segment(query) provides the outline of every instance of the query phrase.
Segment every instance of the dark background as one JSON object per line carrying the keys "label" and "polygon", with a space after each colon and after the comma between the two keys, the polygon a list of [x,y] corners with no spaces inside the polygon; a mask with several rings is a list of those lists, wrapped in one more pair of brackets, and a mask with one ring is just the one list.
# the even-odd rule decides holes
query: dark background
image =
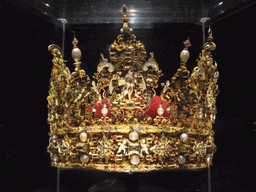
{"label": "dark background", "polygon": [[[2,1],[1,6],[1,95],[0,125],[1,131],[1,190],[6,191],[56,191],[57,169],[51,167],[49,154],[47,153],[49,125],[47,123],[47,101],[49,81],[52,67],[52,56],[47,50],[48,45],[53,44],[62,45],[62,29],[48,22],[43,18],[32,15],[29,10],[26,12],[13,4]],[[219,20],[212,25],[213,35],[217,48],[213,53],[213,58],[217,61],[220,74],[218,85],[221,92],[217,98],[217,107],[218,111],[216,123],[214,127],[217,148],[211,168],[212,191],[255,191],[255,149],[255,50],[255,8],[255,4],[227,17]],[[114,182],[113,187],[119,189],[146,191],[207,191],[207,169],[193,172],[185,171],[177,171],[127,174],[109,173],[104,173],[96,171],[61,171],[60,183],[61,191],[86,191],[97,183],[104,182],[107,178]],[[196,65],[196,60],[201,50],[202,44],[202,27],[194,24],[176,23],[174,24],[155,24],[149,29],[134,28],[134,33],[145,46],[148,53],[153,52],[158,63],[163,72],[164,76],[160,78],[159,84],[171,78],[179,66],[179,55],[183,47],[183,43],[189,36],[193,46],[189,48],[191,56],[186,67],[191,71]],[[108,46],[115,40],[121,26],[117,29],[110,25],[88,25],[67,26],[65,50],[65,59],[68,60],[67,66],[73,71],[73,62],[71,56],[73,36],[74,32],[79,42],[78,46],[82,52],[82,67],[91,78],[99,62],[101,52],[108,57]],[[111,187],[108,191],[114,191]]]}

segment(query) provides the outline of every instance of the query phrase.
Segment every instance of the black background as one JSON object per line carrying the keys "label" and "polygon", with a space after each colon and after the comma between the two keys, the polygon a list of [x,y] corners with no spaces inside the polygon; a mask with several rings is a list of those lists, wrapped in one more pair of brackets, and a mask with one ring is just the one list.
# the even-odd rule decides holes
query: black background
{"label": "black background", "polygon": [[[0,118],[1,138],[1,186],[4,191],[56,191],[56,181],[57,173],[56,168],[51,167],[49,154],[47,153],[49,125],[47,123],[47,101],[49,81],[52,65],[52,56],[47,50],[48,45],[57,43],[61,48],[62,38],[62,29],[40,17],[35,16],[30,12],[4,1],[1,5],[1,92],[1,114]],[[256,189],[252,179],[255,175],[255,120],[255,20],[255,6],[253,5],[216,22],[212,26],[213,35],[217,48],[213,53],[213,58],[217,61],[220,74],[218,85],[221,92],[217,98],[217,107],[218,111],[216,123],[214,127],[217,148],[211,169],[212,191],[252,191]],[[94,185],[100,182],[104,182],[106,178],[116,181],[115,186],[121,189],[145,191],[207,191],[207,170],[192,172],[185,171],[177,172],[177,171],[128,174],[106,173],[94,171],[62,171],[60,179],[61,191],[86,191]],[[196,65],[196,60],[201,50],[202,42],[202,27],[192,24],[176,23],[174,24],[153,24],[151,29],[134,28],[134,33],[145,46],[148,53],[153,52],[158,63],[163,72],[164,76],[159,80],[159,84],[171,78],[179,66],[179,55],[183,47],[183,43],[189,36],[193,46],[189,48],[191,55],[186,67],[191,71]],[[88,25],[71,26],[67,25],[65,52],[65,59],[68,60],[67,66],[73,71],[73,62],[71,56],[73,35],[74,33],[79,41],[78,47],[82,50],[82,67],[91,78],[96,69],[101,53],[108,57],[108,46],[115,40],[120,30],[110,25]],[[113,187],[108,191],[114,191]]]}

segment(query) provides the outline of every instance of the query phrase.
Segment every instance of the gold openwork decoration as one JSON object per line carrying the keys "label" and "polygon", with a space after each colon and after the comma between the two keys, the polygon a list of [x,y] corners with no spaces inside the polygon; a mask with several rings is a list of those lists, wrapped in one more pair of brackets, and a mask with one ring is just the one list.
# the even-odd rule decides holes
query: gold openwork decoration
{"label": "gold openwork decoration", "polygon": [[180,67],[172,78],[165,83],[162,83],[163,89],[159,97],[154,90],[158,87],[158,80],[162,74],[152,52],[148,60],[145,47],[136,37],[128,26],[127,7],[124,5],[121,11],[123,15],[123,25],[117,38],[109,47],[109,55],[110,61],[101,54],[100,61],[92,81],[86,73],[80,66],[81,52],[77,46],[78,40],[74,37],[72,55],[75,62],[75,70],[72,74],[65,65],[59,45],[51,45],[47,48],[53,55],[53,68],[51,74],[48,101],[48,122],[50,126],[48,151],[50,154],[52,165],[59,168],[91,168],[106,171],[129,172],[143,172],[166,169],[199,169],[204,168],[212,164],[213,155],[216,149],[212,127],[215,121],[216,111],[216,97],[219,93],[217,83],[218,77],[217,64],[213,62],[210,51],[215,50],[216,46],[213,42],[212,32],[209,28],[209,36],[208,41],[203,47],[202,52],[197,60],[198,64],[190,75],[185,65],[189,57],[188,47],[191,46],[189,39],[184,42],[184,48],[180,55],[181,60]]}

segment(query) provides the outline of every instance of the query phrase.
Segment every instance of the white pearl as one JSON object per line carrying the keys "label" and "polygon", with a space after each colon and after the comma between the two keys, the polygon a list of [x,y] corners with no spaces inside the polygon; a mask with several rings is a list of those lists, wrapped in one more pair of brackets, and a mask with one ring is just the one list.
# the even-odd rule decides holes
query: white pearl
{"label": "white pearl", "polygon": [[87,163],[89,160],[89,156],[87,155],[83,155],[80,157],[80,161],[83,163]]}
{"label": "white pearl", "polygon": [[102,116],[106,116],[108,112],[108,109],[106,108],[107,106],[105,103],[101,111],[101,113],[104,115]]}
{"label": "white pearl", "polygon": [[75,62],[76,62],[80,61],[82,54],[80,49],[78,48],[74,48],[72,51],[72,56]]}
{"label": "white pearl", "polygon": [[186,62],[189,58],[189,51],[187,50],[183,50],[180,54],[180,59],[184,62]]}
{"label": "white pearl", "polygon": [[203,118],[203,114],[202,109],[201,107],[200,110],[197,114],[197,118],[202,119]]}
{"label": "white pearl", "polygon": [[163,109],[161,104],[160,104],[158,109],[157,110],[158,115],[161,116],[164,114],[164,109]]}
{"label": "white pearl", "polygon": [[208,141],[213,142],[214,140],[214,139],[211,135],[208,137]]}
{"label": "white pearl", "polygon": [[131,141],[135,141],[138,140],[138,133],[135,131],[134,131],[129,134],[129,138]]}
{"label": "white pearl", "polygon": [[182,133],[180,136],[180,140],[184,142],[188,141],[188,135],[186,133]]}
{"label": "white pearl", "polygon": [[52,139],[53,143],[56,143],[58,139],[58,137],[59,136],[56,135],[52,136]]}
{"label": "white pearl", "polygon": [[204,118],[203,117],[203,113],[202,112],[198,112],[197,117],[200,119]]}
{"label": "white pearl", "polygon": [[58,156],[56,155],[55,154],[52,158],[52,160],[56,162],[57,160],[58,162]]}
{"label": "white pearl", "polygon": [[185,157],[180,155],[179,157],[178,155],[178,160],[179,164],[184,164],[186,162],[186,158]]}
{"label": "white pearl", "polygon": [[137,155],[132,155],[130,161],[131,164],[134,165],[138,165],[140,161],[139,158],[139,156]]}
{"label": "white pearl", "polygon": [[87,133],[83,132],[80,134],[80,140],[83,142],[85,142],[87,138]]}
{"label": "white pearl", "polygon": [[211,159],[211,156],[207,156],[206,161],[208,163],[210,163]]}

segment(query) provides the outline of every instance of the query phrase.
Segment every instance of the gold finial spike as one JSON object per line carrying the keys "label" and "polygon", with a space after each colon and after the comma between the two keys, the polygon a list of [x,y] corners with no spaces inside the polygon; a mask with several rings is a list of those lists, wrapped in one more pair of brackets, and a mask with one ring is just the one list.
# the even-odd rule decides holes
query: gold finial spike
{"label": "gold finial spike", "polygon": [[209,27],[208,33],[209,37],[208,36],[207,41],[211,42],[212,40],[213,42],[212,31],[210,25]]}
{"label": "gold finial spike", "polygon": [[153,59],[154,57],[154,52],[150,52],[150,55]]}
{"label": "gold finial spike", "polygon": [[118,12],[120,12],[125,16],[127,16],[128,9],[126,5],[124,3],[120,11]]}
{"label": "gold finial spike", "polygon": [[74,34],[74,38],[72,42],[72,43],[74,46],[74,48],[76,48],[79,41],[78,41],[75,36]]}
{"label": "gold finial spike", "polygon": [[209,28],[208,33],[210,38],[212,38],[212,31],[210,25]]}
{"label": "gold finial spike", "polygon": [[191,46],[192,46],[189,39],[191,38],[189,36],[188,39],[184,42],[183,43],[186,48],[190,47]]}
{"label": "gold finial spike", "polygon": [[103,61],[104,61],[104,55],[102,53],[100,54]]}

